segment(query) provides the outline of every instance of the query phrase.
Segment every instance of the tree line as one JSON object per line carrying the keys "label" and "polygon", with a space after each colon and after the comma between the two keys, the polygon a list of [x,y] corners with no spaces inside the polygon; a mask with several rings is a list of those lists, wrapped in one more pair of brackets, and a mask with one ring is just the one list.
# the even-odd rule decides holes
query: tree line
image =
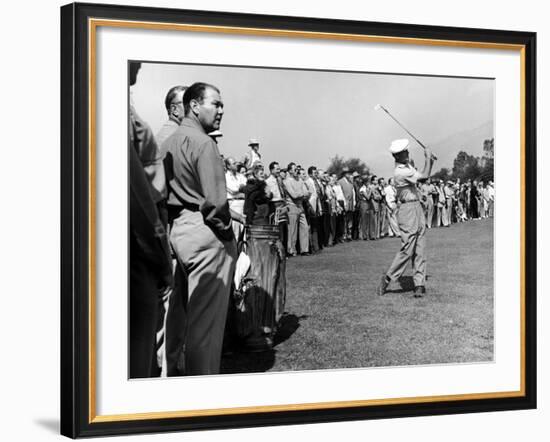
{"label": "tree line", "polygon": [[[444,167],[432,175],[433,179],[450,180],[455,180],[459,178],[463,182],[470,180],[494,181],[494,138],[484,140],[483,146],[484,154],[481,158],[469,154],[461,149],[454,160],[452,169]],[[330,174],[341,175],[344,168],[358,172],[361,176],[370,174],[370,169],[366,163],[360,159],[354,157],[347,159],[337,155],[330,159],[329,165],[326,170]]]}

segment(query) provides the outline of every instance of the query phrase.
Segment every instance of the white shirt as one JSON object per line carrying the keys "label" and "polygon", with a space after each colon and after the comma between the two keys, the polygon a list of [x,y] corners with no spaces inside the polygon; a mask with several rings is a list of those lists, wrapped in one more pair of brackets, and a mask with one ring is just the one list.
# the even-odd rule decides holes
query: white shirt
{"label": "white shirt", "polygon": [[261,162],[261,155],[253,149],[251,147],[245,156],[244,163],[247,168],[249,168],[253,166],[256,162]]}
{"label": "white shirt", "polygon": [[277,178],[273,175],[271,175],[265,180],[266,184],[266,190],[272,193],[272,196],[271,201],[276,202],[281,201],[283,200],[277,180]]}
{"label": "white shirt", "polygon": [[395,205],[396,201],[396,191],[393,185],[387,185],[384,189],[386,202],[389,207],[393,207]]}
{"label": "white shirt", "polygon": [[317,207],[318,197],[314,181],[312,177],[309,177],[304,181],[310,193],[309,200],[310,205],[317,214]]}
{"label": "white shirt", "polygon": [[226,180],[227,198],[228,200],[235,199],[241,199],[245,197],[239,190],[240,187],[246,185],[246,177],[238,172],[235,176],[231,171],[227,171],[225,176]]}
{"label": "white shirt", "polygon": [[344,209],[348,210],[347,209],[347,202],[342,189],[340,185],[339,184],[335,184],[333,187],[334,192],[336,196],[336,200],[338,201],[342,201],[344,204]]}

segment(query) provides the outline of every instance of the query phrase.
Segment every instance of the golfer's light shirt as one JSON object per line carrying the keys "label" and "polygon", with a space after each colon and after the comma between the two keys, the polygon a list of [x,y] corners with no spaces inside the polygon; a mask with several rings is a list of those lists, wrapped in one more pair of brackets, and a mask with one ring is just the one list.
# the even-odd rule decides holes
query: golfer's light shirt
{"label": "golfer's light shirt", "polygon": [[416,184],[418,179],[422,177],[421,173],[409,164],[396,163],[396,167],[394,171],[394,180],[395,184],[397,201],[401,202],[401,203],[420,200]]}

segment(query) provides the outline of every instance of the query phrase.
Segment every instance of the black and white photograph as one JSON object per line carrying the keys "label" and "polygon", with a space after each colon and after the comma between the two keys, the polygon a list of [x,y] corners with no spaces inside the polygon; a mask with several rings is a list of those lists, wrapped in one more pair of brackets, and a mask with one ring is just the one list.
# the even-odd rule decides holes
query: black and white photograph
{"label": "black and white photograph", "polygon": [[[149,60],[128,60],[129,114],[128,152],[129,336],[128,348],[129,379],[144,378],[459,364],[482,364],[494,362],[494,226],[497,183],[495,179],[495,79],[386,72],[362,72],[157,62]],[[506,216],[506,205],[499,205],[499,215]]]}

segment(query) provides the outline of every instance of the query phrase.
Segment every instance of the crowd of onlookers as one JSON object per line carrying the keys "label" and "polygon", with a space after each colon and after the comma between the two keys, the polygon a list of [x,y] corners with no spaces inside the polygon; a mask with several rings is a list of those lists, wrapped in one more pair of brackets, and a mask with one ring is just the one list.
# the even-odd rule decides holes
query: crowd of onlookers
{"label": "crowd of onlookers", "polygon": [[[225,158],[227,197],[234,221],[233,226],[235,235],[238,240],[245,224],[280,224],[288,256],[307,255],[317,252],[325,247],[352,240],[374,240],[400,235],[396,219],[397,202],[393,178],[380,178],[373,174],[362,175],[345,167],[340,174],[329,173],[314,166],[306,168],[292,162],[285,167],[276,162],[271,162],[267,168],[262,164],[258,140],[251,138],[249,151],[242,162],[238,162],[232,157]],[[428,228],[444,226],[473,219],[492,217],[495,191],[492,181],[469,180],[463,183],[458,179],[454,181],[430,180],[419,185],[419,190]]]}

